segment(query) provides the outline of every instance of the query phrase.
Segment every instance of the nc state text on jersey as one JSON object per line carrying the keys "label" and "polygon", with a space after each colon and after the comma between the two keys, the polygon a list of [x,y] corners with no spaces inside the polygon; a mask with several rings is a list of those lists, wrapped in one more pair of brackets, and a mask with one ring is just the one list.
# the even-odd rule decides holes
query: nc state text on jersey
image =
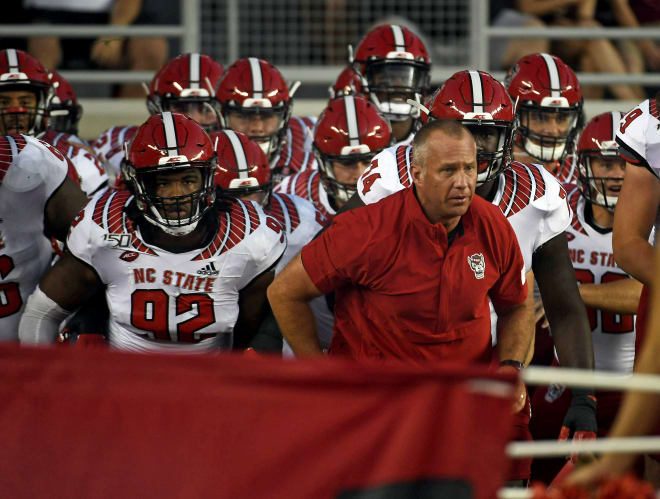
{"label": "nc state text on jersey", "polygon": [[133,268],[134,284],[147,283],[154,283],[158,282],[164,285],[172,285],[183,289],[187,289],[193,291],[201,291],[209,293],[213,291],[214,284],[217,278],[213,277],[199,276],[168,270],[163,271],[159,277],[157,269],[152,268]]}
{"label": "nc state text on jersey", "polygon": [[617,267],[613,253],[605,252],[599,252],[593,251],[588,254],[582,249],[569,248],[569,254],[573,263],[585,263],[587,256],[589,265],[597,265],[615,268]]}

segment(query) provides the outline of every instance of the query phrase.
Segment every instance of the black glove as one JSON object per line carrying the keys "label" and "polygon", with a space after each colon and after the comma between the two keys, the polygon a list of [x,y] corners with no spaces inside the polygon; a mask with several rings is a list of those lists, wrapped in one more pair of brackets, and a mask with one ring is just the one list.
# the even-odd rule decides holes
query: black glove
{"label": "black glove", "polygon": [[[592,389],[577,388],[579,389],[572,389],[572,398],[570,406],[565,416],[559,440],[567,440],[571,432],[576,439],[590,438],[595,438],[597,431],[596,407],[597,408],[596,398]],[[593,433],[593,436],[586,434]]]}

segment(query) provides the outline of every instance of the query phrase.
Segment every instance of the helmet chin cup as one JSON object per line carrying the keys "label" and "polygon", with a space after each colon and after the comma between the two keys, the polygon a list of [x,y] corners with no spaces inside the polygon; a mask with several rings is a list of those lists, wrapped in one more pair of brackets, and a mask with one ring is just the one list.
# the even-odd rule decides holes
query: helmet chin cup
{"label": "helmet chin cup", "polygon": [[415,118],[419,116],[419,109],[414,107],[410,104],[401,102],[384,101],[379,103],[379,111],[384,114],[392,121],[404,121],[411,117]]}
{"label": "helmet chin cup", "polygon": [[552,146],[544,146],[536,143],[527,137],[524,143],[524,149],[532,157],[541,161],[556,161],[561,159],[566,147],[566,142],[557,142]]}

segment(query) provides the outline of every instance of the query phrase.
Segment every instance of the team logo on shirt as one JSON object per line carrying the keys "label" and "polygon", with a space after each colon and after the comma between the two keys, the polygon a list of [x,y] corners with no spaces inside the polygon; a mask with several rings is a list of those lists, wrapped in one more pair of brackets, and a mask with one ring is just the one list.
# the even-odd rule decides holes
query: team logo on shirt
{"label": "team logo on shirt", "polygon": [[483,254],[477,253],[467,257],[468,264],[473,271],[476,279],[483,279],[485,274],[485,260]]}
{"label": "team logo on shirt", "polygon": [[131,262],[137,259],[140,255],[138,252],[132,251],[126,251],[121,254],[119,258],[127,262]]}

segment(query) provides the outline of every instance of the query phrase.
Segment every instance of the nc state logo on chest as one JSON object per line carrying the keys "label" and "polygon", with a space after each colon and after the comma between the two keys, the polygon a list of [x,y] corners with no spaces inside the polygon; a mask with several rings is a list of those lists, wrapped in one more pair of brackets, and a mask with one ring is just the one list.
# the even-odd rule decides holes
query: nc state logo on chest
{"label": "nc state logo on chest", "polygon": [[476,279],[483,279],[485,275],[485,261],[484,257],[482,253],[476,253],[467,257],[468,264],[474,273]]}

